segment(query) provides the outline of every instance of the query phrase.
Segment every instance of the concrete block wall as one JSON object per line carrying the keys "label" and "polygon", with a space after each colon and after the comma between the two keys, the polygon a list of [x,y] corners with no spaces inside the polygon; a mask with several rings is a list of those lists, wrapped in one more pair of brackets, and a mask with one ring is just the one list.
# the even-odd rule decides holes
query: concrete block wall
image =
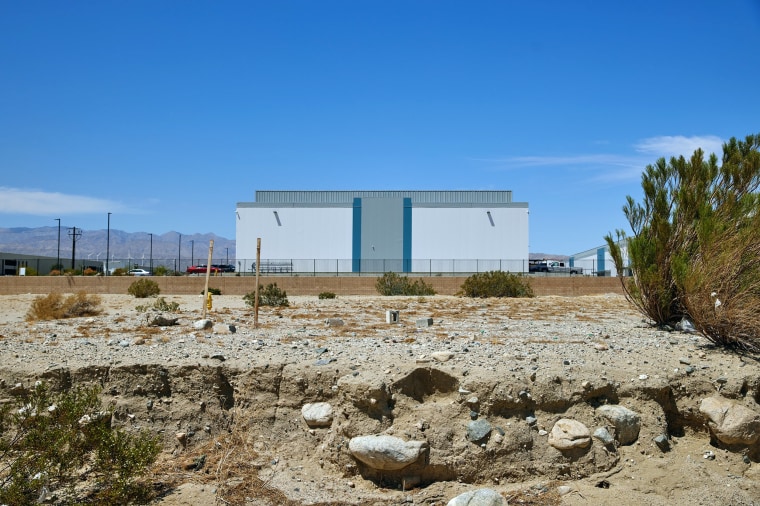
{"label": "concrete block wall", "polygon": [[[52,292],[73,293],[80,291],[96,294],[126,294],[129,286],[137,278],[127,277],[69,276],[0,276],[0,295],[25,294],[47,294]],[[331,292],[341,295],[377,295],[375,287],[376,277],[354,276],[324,277],[269,276],[260,278],[260,284],[264,286],[270,283],[275,283],[290,295],[317,295],[322,292]],[[571,276],[567,277],[534,277],[530,276],[529,280],[536,295],[574,296],[613,293],[623,294],[620,278]],[[158,283],[162,294],[200,294],[205,285],[205,276],[179,276],[175,277],[149,277]],[[209,283],[210,287],[219,288],[224,295],[243,295],[254,290],[255,280],[254,276],[212,276]],[[459,290],[466,277],[433,277],[420,278],[435,289],[438,294],[455,295]]]}

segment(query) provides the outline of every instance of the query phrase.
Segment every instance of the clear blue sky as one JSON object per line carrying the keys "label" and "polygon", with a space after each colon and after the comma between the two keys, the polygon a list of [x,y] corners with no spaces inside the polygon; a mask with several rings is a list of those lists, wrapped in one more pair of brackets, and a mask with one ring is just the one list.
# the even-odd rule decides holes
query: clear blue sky
{"label": "clear blue sky", "polygon": [[719,154],[722,141],[760,132],[760,4],[757,0],[655,1],[338,1],[0,1],[0,227],[33,227],[58,225],[104,230],[111,211],[111,228],[134,232],[214,233],[234,239],[236,202],[253,201],[256,189],[354,190],[397,189],[423,190],[512,189],[514,200],[530,204],[530,251],[571,254],[602,244],[604,233],[627,227],[621,208],[627,194],[639,199],[642,168],[664,155],[691,154],[696,146]]}

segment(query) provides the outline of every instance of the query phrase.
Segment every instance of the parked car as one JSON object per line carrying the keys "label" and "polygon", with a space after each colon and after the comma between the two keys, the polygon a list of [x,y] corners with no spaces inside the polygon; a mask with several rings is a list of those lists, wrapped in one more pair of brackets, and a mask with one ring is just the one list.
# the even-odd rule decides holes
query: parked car
{"label": "parked car", "polygon": [[235,266],[231,264],[212,264],[212,267],[216,267],[220,269],[221,272],[235,272]]}
{"label": "parked car", "polygon": [[[186,272],[189,274],[197,274],[206,273],[209,269],[207,265],[203,264],[201,265],[193,266],[189,266]],[[210,273],[217,273],[222,272],[220,268],[212,265],[210,268]]]}
{"label": "parked car", "polygon": [[531,261],[529,265],[529,272],[533,273],[539,272],[552,273],[583,274],[583,269],[580,267],[574,267],[566,266],[564,262],[552,260],[543,260],[539,261]]}
{"label": "parked car", "polygon": [[135,276],[148,276],[152,275],[152,273],[146,270],[142,269],[132,269],[128,271],[128,275]]}

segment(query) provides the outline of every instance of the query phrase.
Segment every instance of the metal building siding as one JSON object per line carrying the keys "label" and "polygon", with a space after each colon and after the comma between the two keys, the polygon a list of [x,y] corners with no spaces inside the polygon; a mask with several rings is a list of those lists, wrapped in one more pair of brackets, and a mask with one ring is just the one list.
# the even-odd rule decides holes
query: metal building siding
{"label": "metal building siding", "polygon": [[[347,259],[352,257],[352,233],[353,211],[349,208],[325,208],[305,210],[287,207],[272,207],[268,208],[238,208],[236,236],[237,257],[251,259],[256,258],[256,237],[262,238],[262,259],[310,259],[314,258]],[[275,210],[280,221],[279,225],[274,214]]]}
{"label": "metal building siding", "polygon": [[[413,228],[412,232],[413,258],[452,259],[528,259],[528,209],[518,208],[483,208],[413,208],[412,213]],[[489,211],[493,220],[493,226],[488,218]]]}
{"label": "metal building siding", "polygon": [[512,204],[512,192],[508,190],[488,191],[391,191],[387,190],[369,191],[293,191],[257,190],[254,205],[352,205],[355,198],[410,198],[413,205],[418,204],[470,205],[475,204]]}
{"label": "metal building siding", "polygon": [[605,271],[605,262],[607,249],[606,247],[602,247],[597,249],[597,271]]}
{"label": "metal building siding", "polygon": [[402,245],[403,265],[403,272],[411,272],[412,254],[412,205],[411,198],[403,198],[403,233]]}
{"label": "metal building siding", "polygon": [[362,215],[361,198],[354,198],[353,202],[352,227],[352,272],[361,272],[361,223]]}

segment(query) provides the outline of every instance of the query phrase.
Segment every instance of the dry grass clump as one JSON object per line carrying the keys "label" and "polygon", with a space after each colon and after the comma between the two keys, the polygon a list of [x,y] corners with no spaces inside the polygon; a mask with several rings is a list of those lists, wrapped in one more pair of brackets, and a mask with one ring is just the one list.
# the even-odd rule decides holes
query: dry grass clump
{"label": "dry grass clump", "polygon": [[[296,506],[302,503],[288,499],[284,493],[270,485],[269,481],[274,474],[285,471],[272,464],[269,478],[259,476],[263,460],[253,448],[254,431],[251,431],[247,420],[242,411],[237,410],[234,417],[235,421],[229,431],[203,444],[188,449],[177,457],[168,457],[154,467],[154,481],[160,482],[164,490],[170,489],[188,481],[206,484],[215,484],[217,503],[232,506],[245,506],[253,503],[264,506]],[[347,506],[348,502],[332,502],[327,503],[319,502],[309,503],[315,506]]]}
{"label": "dry grass clump", "polygon": [[757,261],[760,255],[760,243],[736,237],[733,242],[703,246],[706,251],[705,255],[692,262],[692,270],[685,276],[683,304],[696,329],[708,339],[716,344],[735,347],[755,353],[760,352],[760,314],[757,309],[760,305],[760,266]]}
{"label": "dry grass clump", "polygon": [[101,299],[98,295],[90,295],[82,291],[64,298],[62,294],[53,292],[47,295],[35,298],[26,316],[27,321],[46,320],[50,320],[99,315],[103,311],[100,307]]}
{"label": "dry grass clump", "polygon": [[534,486],[527,489],[519,490],[507,495],[508,504],[512,505],[535,506],[558,506],[562,504],[561,496],[557,493],[556,489],[558,484],[557,482],[550,482],[550,484]]}

